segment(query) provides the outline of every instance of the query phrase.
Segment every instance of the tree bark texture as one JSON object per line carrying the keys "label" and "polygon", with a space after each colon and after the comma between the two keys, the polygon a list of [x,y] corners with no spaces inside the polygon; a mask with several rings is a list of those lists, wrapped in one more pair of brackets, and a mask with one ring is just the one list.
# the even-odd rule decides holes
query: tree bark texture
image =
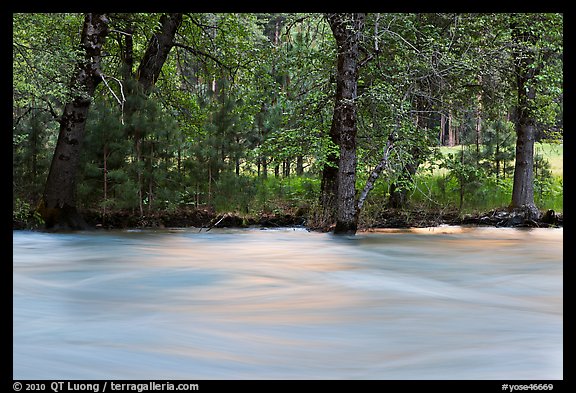
{"label": "tree bark texture", "polygon": [[337,179],[337,204],[335,234],[353,234],[357,231],[358,217],[358,211],[356,207],[356,162],[357,107],[356,103],[357,93],[359,47],[360,35],[364,25],[365,15],[361,13],[341,14],[326,14],[326,16],[336,41],[338,53],[337,58],[336,95],[331,134],[339,135],[340,150]]}
{"label": "tree bark texture", "polygon": [[84,20],[83,29],[81,35],[81,47],[85,56],[77,63],[70,83],[74,97],[65,106],[64,111],[60,119],[60,128],[57,142],[41,202],[38,209],[45,222],[46,228],[61,227],[67,229],[85,229],[87,225],[77,211],[75,198],[77,173],[79,165],[80,152],[83,140],[88,110],[97,85],[102,79],[100,67],[100,62],[102,46],[108,33],[108,17],[104,14],[86,13]]}

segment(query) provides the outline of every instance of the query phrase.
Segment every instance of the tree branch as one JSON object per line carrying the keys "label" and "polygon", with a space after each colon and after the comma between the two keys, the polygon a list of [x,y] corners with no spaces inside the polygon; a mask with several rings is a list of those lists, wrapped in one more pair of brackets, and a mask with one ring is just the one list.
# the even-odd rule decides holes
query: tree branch
{"label": "tree branch", "polygon": [[123,86],[121,81],[114,77],[108,76],[110,78],[114,80],[118,83],[120,87],[120,91],[122,96],[122,100],[120,100],[116,94],[111,88],[108,84],[106,80],[106,75],[102,74],[100,75],[103,81],[106,86],[110,91],[120,106],[121,108],[121,124],[124,125],[124,104],[126,100],[123,89]]}
{"label": "tree branch", "polygon": [[202,51],[194,48],[187,45],[175,42],[173,46],[182,48],[197,56],[201,56],[209,59],[213,61],[221,67],[226,69],[230,71],[232,67],[226,65],[216,58],[208,53]]}
{"label": "tree branch", "polygon": [[358,212],[360,212],[367,197],[370,192],[374,187],[376,181],[380,175],[382,171],[388,164],[389,156],[396,138],[395,131],[391,131],[389,135],[387,141],[385,148],[384,148],[382,157],[379,163],[374,169],[367,180],[366,184],[359,197],[356,208]]}

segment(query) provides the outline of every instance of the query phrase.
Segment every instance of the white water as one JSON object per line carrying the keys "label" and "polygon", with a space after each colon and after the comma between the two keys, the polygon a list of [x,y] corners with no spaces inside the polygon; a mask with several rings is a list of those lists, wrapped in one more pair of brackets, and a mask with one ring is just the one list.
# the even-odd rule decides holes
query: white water
{"label": "white water", "polygon": [[442,227],[433,229],[360,234],[350,238],[299,230],[220,230],[198,233],[198,229],[151,231],[120,231],[56,234],[13,231],[13,379],[289,379],[469,379],[538,380],[563,378],[563,229],[460,228]]}

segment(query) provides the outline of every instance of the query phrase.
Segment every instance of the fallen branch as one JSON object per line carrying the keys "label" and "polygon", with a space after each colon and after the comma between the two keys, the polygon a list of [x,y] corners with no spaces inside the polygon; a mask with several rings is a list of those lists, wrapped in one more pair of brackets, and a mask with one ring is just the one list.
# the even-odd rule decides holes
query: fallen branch
{"label": "fallen branch", "polygon": [[228,217],[228,213],[225,214],[214,224],[208,228],[206,232],[210,231],[210,230],[218,225],[224,218]]}

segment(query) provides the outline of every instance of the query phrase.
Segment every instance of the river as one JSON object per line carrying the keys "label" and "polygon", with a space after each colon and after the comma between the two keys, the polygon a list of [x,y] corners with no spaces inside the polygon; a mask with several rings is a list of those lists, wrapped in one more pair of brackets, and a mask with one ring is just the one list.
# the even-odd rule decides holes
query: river
{"label": "river", "polygon": [[439,227],[423,229],[362,232],[352,237],[289,228],[273,230],[253,229],[171,229],[49,233],[13,230],[13,379],[259,379],[423,379],[489,379],[522,380],[563,379],[563,229],[539,229]]}

